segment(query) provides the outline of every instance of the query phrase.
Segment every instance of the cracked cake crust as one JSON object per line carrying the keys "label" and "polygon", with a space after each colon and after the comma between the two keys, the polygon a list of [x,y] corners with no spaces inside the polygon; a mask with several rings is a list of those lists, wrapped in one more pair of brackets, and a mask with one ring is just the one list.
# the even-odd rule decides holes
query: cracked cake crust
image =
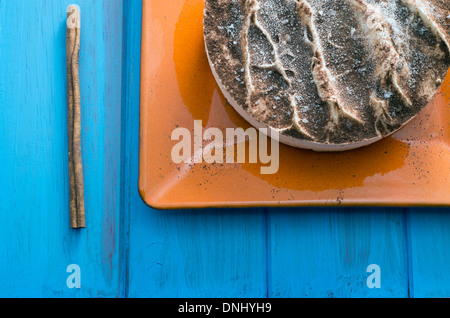
{"label": "cracked cake crust", "polygon": [[245,119],[258,128],[269,128],[280,133],[280,141],[293,146],[321,151],[336,151],[352,149],[367,145],[391,134],[401,128],[423,109],[431,100],[445,76],[450,65],[450,4],[445,0],[396,0],[392,1],[374,0],[206,0],[204,18],[204,36],[209,61],[214,75],[222,91],[229,102]]}

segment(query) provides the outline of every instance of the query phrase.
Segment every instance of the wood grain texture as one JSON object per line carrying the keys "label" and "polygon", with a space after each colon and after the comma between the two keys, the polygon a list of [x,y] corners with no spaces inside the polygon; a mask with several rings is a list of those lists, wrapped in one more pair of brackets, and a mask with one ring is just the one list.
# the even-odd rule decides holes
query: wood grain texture
{"label": "wood grain texture", "polygon": [[426,297],[450,297],[450,272],[447,265],[450,264],[450,209],[446,208],[438,209],[428,209],[418,208],[416,209],[411,209],[407,216],[408,228],[408,235],[407,240],[410,252],[409,263],[411,282],[411,297],[421,298]]}
{"label": "wood grain texture", "polygon": [[[404,242],[404,218],[402,209],[364,209],[360,208],[330,209],[313,209],[287,209],[270,211],[268,221],[270,237],[269,293],[270,297],[408,297],[407,251]],[[369,289],[366,282],[371,273],[367,273],[367,267],[372,264],[380,265],[381,272],[381,288]]]}
{"label": "wood grain texture", "polygon": [[[120,296],[118,268],[118,239],[121,101],[122,0],[99,1],[85,0],[77,1],[83,11],[80,68],[82,111],[82,150],[86,184],[85,189],[87,224],[91,229],[74,233],[69,228],[69,218],[66,63],[65,43],[66,31],[66,8],[72,1],[61,0],[21,1],[0,1],[0,60],[2,64],[0,72],[0,161],[4,168],[0,170],[1,230],[0,245],[0,296],[47,297],[113,297]],[[81,268],[81,289],[69,289],[66,285],[69,264],[78,264]]]}
{"label": "wood grain texture", "polygon": [[[84,12],[80,62],[83,131],[82,140],[88,229],[73,233],[68,226],[68,178],[65,49],[65,13],[70,1],[51,0],[30,2],[25,0],[8,1],[0,0],[0,155],[0,202],[0,296],[43,297],[201,297],[267,297],[365,297],[450,296],[450,279],[447,268],[450,258],[448,244],[450,232],[449,209],[338,209],[205,210],[161,212],[150,209],[142,203],[137,190],[138,161],[141,0],[77,1]],[[382,272],[382,289],[369,291],[365,286],[367,265],[380,264]],[[66,267],[77,263],[81,268],[81,290],[73,290],[66,288]]]}

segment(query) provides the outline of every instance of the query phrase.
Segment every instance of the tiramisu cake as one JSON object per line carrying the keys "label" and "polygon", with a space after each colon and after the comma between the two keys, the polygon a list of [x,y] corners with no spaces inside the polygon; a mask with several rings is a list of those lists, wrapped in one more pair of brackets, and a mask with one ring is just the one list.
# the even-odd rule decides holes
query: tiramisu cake
{"label": "tiramisu cake", "polygon": [[357,148],[374,142],[393,133],[404,125],[428,104],[445,77],[450,65],[450,0],[206,0],[204,23],[205,41],[209,60],[215,77],[224,94],[233,107],[254,126],[279,132],[281,142],[294,146],[322,151],[337,151]]}

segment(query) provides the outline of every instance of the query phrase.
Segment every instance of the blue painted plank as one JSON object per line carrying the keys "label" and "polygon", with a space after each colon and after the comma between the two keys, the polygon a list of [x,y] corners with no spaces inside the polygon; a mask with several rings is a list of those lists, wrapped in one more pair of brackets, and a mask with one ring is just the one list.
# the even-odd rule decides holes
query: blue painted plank
{"label": "blue painted plank", "polygon": [[264,219],[264,213],[259,210],[156,211],[144,205],[137,192],[138,176],[139,131],[139,95],[140,53],[139,48],[140,36],[141,0],[127,0],[126,5],[128,23],[126,23],[127,65],[125,72],[127,78],[125,103],[127,111],[124,115],[127,134],[124,138],[126,140],[125,159],[124,214],[124,238],[129,234],[127,245],[123,254],[128,266],[123,276],[128,281],[126,295],[132,297],[264,297],[266,293],[266,265]]}
{"label": "blue painted plank", "polygon": [[[272,210],[268,215],[270,248],[269,283],[269,297],[408,297],[407,251],[405,241],[404,214],[401,209],[315,209],[294,209]],[[367,273],[367,269],[372,263],[380,267],[381,288],[368,288],[367,279],[373,272]]]}
{"label": "blue painted plank", "polygon": [[[0,60],[2,64],[0,71],[0,161],[2,165],[0,172],[0,268],[0,296],[20,297],[84,297],[88,296],[111,297],[120,296],[118,251],[120,162],[122,7],[122,0],[76,0],[82,11],[82,34],[80,64],[82,115],[82,143],[85,183],[87,230],[75,231],[69,229],[66,81],[65,48],[66,7],[73,1],[67,0],[35,1],[17,0],[13,1],[0,1]],[[68,289],[66,267],[71,264],[78,264],[81,268],[81,289]]]}
{"label": "blue painted plank", "polygon": [[450,264],[450,208],[440,208],[431,209],[417,208],[410,211],[407,218],[408,224],[408,244],[410,251],[409,263],[411,280],[411,297],[450,297],[450,273],[448,265]]}
{"label": "blue painted plank", "polygon": [[267,288],[265,266],[265,240],[262,229],[261,212],[218,210],[161,212],[136,204],[130,222],[129,297],[265,297]]}

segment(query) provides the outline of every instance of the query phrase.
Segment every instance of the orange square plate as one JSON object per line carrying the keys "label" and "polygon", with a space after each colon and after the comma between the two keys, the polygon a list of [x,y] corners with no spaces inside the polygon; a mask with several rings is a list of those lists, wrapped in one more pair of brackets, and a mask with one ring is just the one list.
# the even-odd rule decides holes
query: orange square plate
{"label": "orange square plate", "polygon": [[171,139],[172,132],[178,127],[184,127],[194,131],[194,120],[202,120],[204,127],[216,127],[221,129],[241,127],[245,129],[251,126],[236,113],[226,101],[216,83],[209,66],[204,46],[202,25],[204,0],[181,0],[161,1],[143,0],[143,35],[142,42],[139,189],[142,198],[150,206],[160,209],[217,207],[286,206],[450,206],[450,137],[449,133],[450,117],[450,75],[446,80],[432,102],[425,108],[421,114],[395,135],[365,148],[341,153],[319,153],[280,145],[280,160],[278,173],[271,175],[261,175],[260,170],[262,164],[175,164],[171,158],[172,149],[178,142]]}

